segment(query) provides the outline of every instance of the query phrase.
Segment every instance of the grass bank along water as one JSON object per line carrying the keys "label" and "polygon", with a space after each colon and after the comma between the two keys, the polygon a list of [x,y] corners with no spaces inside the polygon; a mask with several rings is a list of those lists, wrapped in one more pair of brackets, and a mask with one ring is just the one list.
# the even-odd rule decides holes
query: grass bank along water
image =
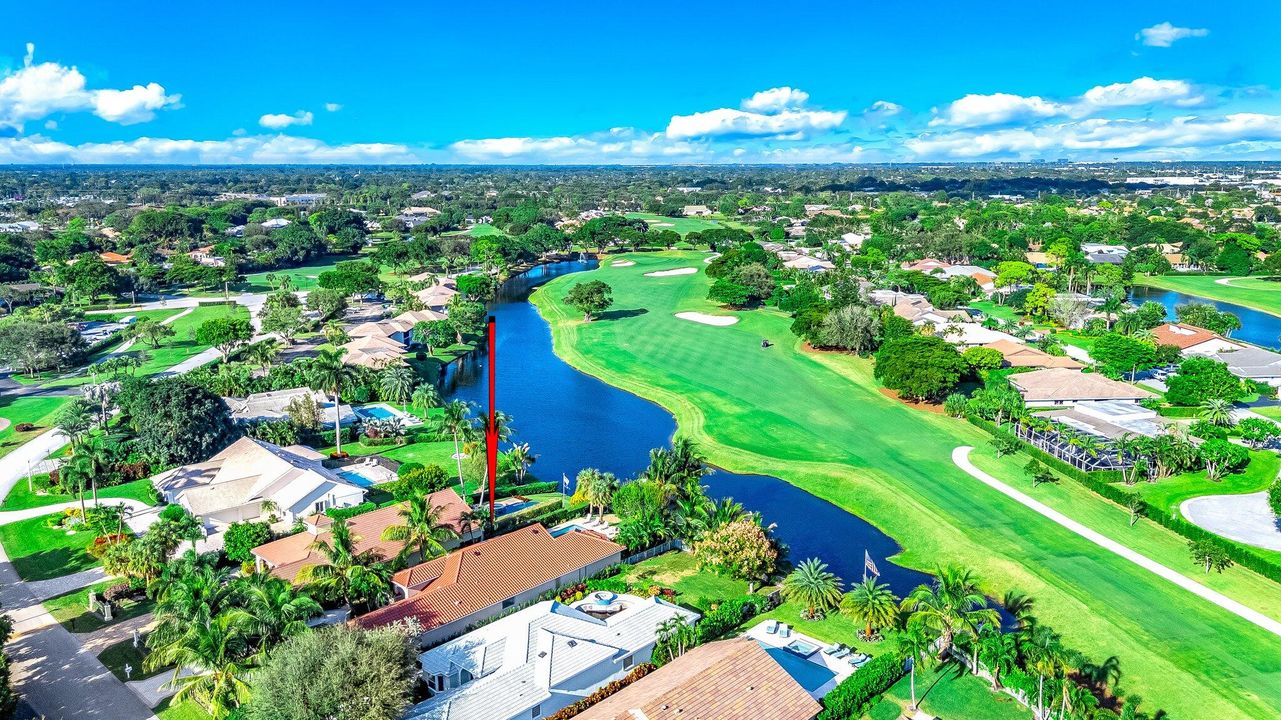
{"label": "grass bank along water", "polygon": [[[985,578],[989,595],[1016,588],[1037,598],[1037,616],[1062,631],[1070,643],[1096,657],[1119,656],[1126,673],[1125,686],[1181,717],[1246,718],[1281,708],[1281,642],[1275,636],[1117,557],[967,476],[951,463],[951,451],[958,445],[986,446],[986,436],[964,422],[908,408],[878,393],[868,361],[851,356],[805,352],[790,333],[788,316],[769,309],[742,313],[739,324],[714,330],[673,317],[676,311],[720,312],[706,297],[709,281],[702,273],[655,282],[643,274],[693,265],[703,257],[694,253],[650,253],[627,256],[638,266],[619,270],[607,267],[589,273],[614,287],[613,317],[586,324],[562,299],[575,278],[558,278],[531,298],[551,325],[556,353],[575,367],[663,405],[674,413],[683,432],[702,444],[715,464],[739,472],[777,476],[876,524],[904,544],[903,563],[923,569],[952,561],[972,568]],[[1123,510],[1066,483],[1053,491],[1053,507],[1107,534],[1128,532]],[[1202,580],[1240,602],[1275,606],[1278,588],[1255,574],[1236,569]],[[1139,533],[1145,553],[1169,565],[1180,560],[1192,576],[1183,539],[1147,523]],[[1021,481],[1023,457],[989,458],[979,454],[980,467],[1007,482]],[[763,337],[775,346],[761,349]]]}

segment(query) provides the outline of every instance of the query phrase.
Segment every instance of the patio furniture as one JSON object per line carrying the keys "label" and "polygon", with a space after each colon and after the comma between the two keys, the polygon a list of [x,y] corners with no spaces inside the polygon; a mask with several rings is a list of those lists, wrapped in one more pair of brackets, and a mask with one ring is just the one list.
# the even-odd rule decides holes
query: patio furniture
{"label": "patio furniture", "polygon": [[791,628],[786,623],[780,624],[779,634],[784,638],[789,638],[791,634]]}
{"label": "patio furniture", "polygon": [[779,624],[777,620],[771,620],[766,623],[765,630],[766,633],[771,635],[777,633],[779,628]]}
{"label": "patio furniture", "polygon": [[851,651],[850,649],[842,645],[837,652],[833,654],[833,658],[838,660],[846,657],[850,655]]}
{"label": "patio furniture", "polygon": [[841,650],[843,646],[839,643],[833,643],[823,648],[822,652],[826,655],[834,655]]}

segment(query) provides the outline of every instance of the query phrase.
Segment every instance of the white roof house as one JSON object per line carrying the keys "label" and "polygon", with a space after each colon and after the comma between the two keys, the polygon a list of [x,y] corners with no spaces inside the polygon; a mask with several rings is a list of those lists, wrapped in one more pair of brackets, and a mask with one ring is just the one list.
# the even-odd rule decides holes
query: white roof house
{"label": "white roof house", "polygon": [[[222,398],[230,411],[232,419],[238,422],[278,421],[289,418],[288,406],[296,400],[310,399],[319,409],[319,420],[323,425],[332,426],[335,420],[335,412],[333,404],[326,394],[306,388],[289,389],[251,394],[244,399],[230,397]],[[349,405],[340,404],[338,411],[339,422],[344,425],[354,422],[358,419]]]}
{"label": "white roof house", "polygon": [[406,720],[508,720],[544,717],[585,697],[605,683],[622,677],[637,664],[650,660],[660,623],[676,617],[692,625],[700,615],[657,598],[597,593],[571,606],[555,601],[540,602],[420,654],[421,674],[434,695],[410,709]]}
{"label": "white roof house", "polygon": [[1003,340],[1010,342],[1022,344],[1022,341],[1010,334],[1000,331],[987,328],[977,323],[964,323],[950,322],[937,328],[937,334],[949,342],[959,346],[963,349],[982,346]]}
{"label": "white roof house", "polygon": [[332,508],[351,507],[363,502],[366,489],[345,479],[322,465],[323,456],[308,447],[297,445],[283,448],[264,441],[242,437],[206,461],[168,470],[151,478],[152,484],[167,502],[181,505],[215,529],[233,522],[253,520],[273,514],[262,510],[264,502],[269,501],[277,508],[274,513],[287,522]]}
{"label": "white roof house", "polygon": [[1270,384],[1281,388],[1281,354],[1248,345],[1237,350],[1211,353],[1207,356],[1227,364],[1230,371],[1236,376]]}
{"label": "white roof house", "polygon": [[289,225],[292,221],[282,218],[272,218],[261,223],[261,226],[266,229],[275,229],[282,228]]}

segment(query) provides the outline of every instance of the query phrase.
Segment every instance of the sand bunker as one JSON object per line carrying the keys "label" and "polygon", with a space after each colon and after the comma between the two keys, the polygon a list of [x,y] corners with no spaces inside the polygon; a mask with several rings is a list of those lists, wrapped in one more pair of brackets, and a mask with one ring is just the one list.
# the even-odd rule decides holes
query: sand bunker
{"label": "sand bunker", "polygon": [[687,267],[668,270],[645,273],[645,276],[650,277],[661,277],[685,275],[697,273],[698,269],[694,267]]}
{"label": "sand bunker", "polygon": [[682,319],[714,326],[729,326],[738,322],[739,318],[732,316],[721,316],[713,315],[697,312],[680,312],[675,314],[675,316]]}
{"label": "sand bunker", "polygon": [[611,263],[611,267],[627,267],[634,266],[636,263],[633,261],[615,261]]}

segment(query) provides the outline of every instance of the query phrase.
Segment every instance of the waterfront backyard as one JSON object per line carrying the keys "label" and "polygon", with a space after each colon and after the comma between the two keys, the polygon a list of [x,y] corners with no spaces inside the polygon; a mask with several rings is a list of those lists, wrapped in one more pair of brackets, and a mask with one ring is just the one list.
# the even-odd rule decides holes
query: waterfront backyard
{"label": "waterfront backyard", "polygon": [[[805,352],[788,330],[790,318],[769,309],[738,313],[740,323],[719,328],[674,318],[677,311],[726,313],[705,299],[708,280],[701,274],[647,278],[648,272],[703,266],[703,253],[651,253],[628,256],[636,265],[559,278],[534,295],[533,301],[551,322],[557,352],[576,367],[664,405],[676,415],[682,432],[701,443],[713,462],[732,471],[776,475],[869,520],[901,542],[906,550],[895,561],[921,570],[952,561],[973,568],[987,580],[989,595],[1015,588],[1038,598],[1037,616],[1057,627],[1074,645],[1096,656],[1118,655],[1127,671],[1126,686],[1179,716],[1248,717],[1281,703],[1281,690],[1271,680],[1281,669],[1278,638],[1086,541],[969,478],[951,463],[951,452],[959,444],[987,448],[987,435],[963,422],[909,408],[883,396],[872,381],[870,362],[853,356]],[[1070,483],[1060,483],[1037,498],[1093,528],[1272,617],[1281,617],[1277,585],[1240,568],[1206,578],[1190,565],[1183,540],[1148,522],[1129,529],[1124,510]],[[586,279],[602,279],[614,288],[614,317],[583,325],[580,314],[559,302],[570,286]],[[995,459],[984,449],[974,453],[978,464],[1007,483],[1024,483],[1020,457]],[[775,345],[761,349],[762,337]]]}

